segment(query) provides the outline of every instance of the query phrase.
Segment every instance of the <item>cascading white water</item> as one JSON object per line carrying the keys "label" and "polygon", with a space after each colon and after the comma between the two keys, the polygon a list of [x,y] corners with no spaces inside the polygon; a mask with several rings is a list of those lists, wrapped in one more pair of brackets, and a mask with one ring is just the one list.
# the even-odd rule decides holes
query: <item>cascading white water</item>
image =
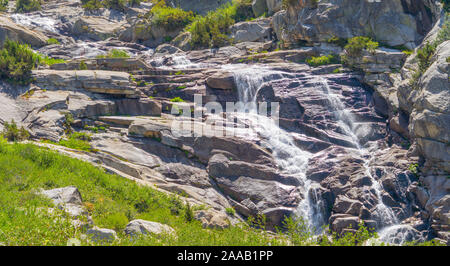
{"label": "cascading white water", "polygon": [[36,27],[42,30],[48,31],[52,32],[57,33],[58,31],[55,26],[56,25],[56,21],[48,17],[43,17],[37,14],[32,15],[30,14],[19,14],[17,13],[10,16],[13,21],[18,24],[29,27]]}
{"label": "cascading white water", "polygon": [[[361,137],[367,133],[367,129],[356,127],[354,116],[345,108],[345,106],[338,96],[332,92],[326,80],[319,77],[315,81],[322,89],[329,102],[335,116],[335,119],[339,121],[338,124],[343,130],[353,141],[357,149],[357,151],[362,158],[368,158],[363,165],[367,176],[371,179],[372,183],[371,190],[375,191],[377,202],[374,212],[376,218],[381,226],[379,231],[380,239],[383,242],[400,244],[404,242],[409,234],[402,231],[409,231],[405,229],[405,225],[399,225],[399,221],[392,209],[391,209],[384,204],[382,200],[382,187],[378,181],[372,176],[370,165],[372,160],[374,160],[369,151],[361,145]],[[366,196],[368,200],[370,195],[368,190]]]}
{"label": "cascading white water", "polygon": [[312,231],[319,232],[324,221],[321,208],[316,195],[315,183],[305,177],[308,163],[311,153],[303,150],[296,146],[293,137],[286,131],[280,128],[276,122],[271,118],[257,113],[256,104],[258,93],[264,83],[265,78],[275,75],[282,76],[282,72],[271,70],[262,66],[234,65],[228,65],[222,67],[233,73],[238,91],[239,101],[248,105],[243,110],[239,110],[238,116],[250,121],[248,130],[254,131],[261,139],[261,145],[267,148],[271,151],[278,166],[282,173],[288,175],[297,177],[301,181],[304,198],[298,207],[298,215],[304,218]]}

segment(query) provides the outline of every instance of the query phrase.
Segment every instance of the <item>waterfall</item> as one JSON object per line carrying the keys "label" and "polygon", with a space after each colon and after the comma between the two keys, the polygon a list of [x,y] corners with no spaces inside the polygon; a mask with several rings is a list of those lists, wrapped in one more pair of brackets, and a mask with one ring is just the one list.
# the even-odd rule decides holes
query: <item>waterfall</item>
{"label": "waterfall", "polygon": [[[338,95],[331,92],[330,87],[325,79],[318,77],[315,82],[322,88],[322,90],[329,102],[336,120],[337,120],[339,125],[345,133],[348,136],[352,139],[357,149],[358,154],[363,158],[368,158],[363,165],[366,175],[371,179],[372,183],[370,190],[374,190],[377,198],[377,203],[374,211],[377,222],[381,225],[378,231],[381,241],[389,243],[402,244],[411,234],[411,228],[407,228],[408,226],[399,224],[399,221],[392,209],[385,205],[382,200],[382,193],[383,189],[379,182],[372,176],[370,165],[375,158],[371,155],[370,151],[364,148],[361,141],[360,133],[366,133],[356,127],[355,118],[345,107]],[[366,197],[370,197],[370,192],[368,189]]]}
{"label": "waterfall", "polygon": [[56,23],[56,21],[50,18],[41,16],[36,14],[35,15],[27,14],[17,14],[17,13],[10,16],[13,21],[18,24],[28,27],[36,27],[49,32],[58,33],[58,31],[55,27]]}
{"label": "waterfall", "polygon": [[279,77],[284,74],[278,71],[274,71],[261,66],[235,65],[222,66],[229,71],[232,72],[237,86],[239,101],[244,103],[253,108],[241,110],[237,113],[245,120],[250,120],[250,130],[254,131],[261,139],[262,145],[270,150],[282,174],[294,176],[303,184],[302,189],[304,198],[300,203],[297,209],[298,215],[304,218],[311,230],[318,233],[323,225],[323,213],[319,199],[317,195],[316,184],[306,178],[306,172],[308,163],[311,153],[303,150],[296,146],[293,138],[290,133],[280,128],[276,122],[271,118],[262,115],[258,115],[256,108],[257,96],[266,79],[274,75]]}

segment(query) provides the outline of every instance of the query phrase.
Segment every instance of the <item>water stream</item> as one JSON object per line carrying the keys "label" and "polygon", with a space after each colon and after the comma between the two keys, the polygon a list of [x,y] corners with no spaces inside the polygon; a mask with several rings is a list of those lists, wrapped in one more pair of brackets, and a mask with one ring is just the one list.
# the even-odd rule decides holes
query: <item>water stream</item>
{"label": "water stream", "polygon": [[[368,133],[368,129],[361,127],[357,127],[354,115],[353,116],[340,99],[338,95],[332,92],[326,80],[320,77],[316,77],[316,82],[327,98],[333,111],[336,120],[338,120],[338,124],[342,129],[346,135],[350,137],[357,148],[357,152],[365,161],[363,166],[366,174],[371,180],[372,185],[365,196],[369,199],[370,197],[370,191],[375,191],[375,195],[378,200],[374,209],[374,217],[380,226],[378,232],[380,237],[380,241],[388,243],[402,244],[403,242],[407,241],[411,234],[411,228],[407,225],[401,225],[399,220],[393,210],[384,204],[382,200],[382,195],[383,189],[380,183],[374,177],[371,172],[371,162],[376,159],[371,154],[371,153],[365,146],[361,139],[364,135]],[[376,146],[376,143],[371,144]]]}
{"label": "water stream", "polygon": [[282,174],[294,176],[302,183],[302,191],[304,198],[300,203],[297,210],[299,216],[304,218],[306,223],[312,231],[319,233],[324,222],[323,212],[318,202],[318,198],[316,194],[316,184],[312,181],[306,178],[306,172],[309,159],[312,154],[299,148],[295,143],[293,138],[290,133],[280,128],[276,120],[263,114],[258,114],[256,107],[258,92],[267,80],[271,80],[274,76],[281,78],[285,73],[278,71],[274,71],[262,66],[234,65],[227,65],[222,68],[232,72],[237,86],[239,101],[247,104],[245,109],[239,110],[238,115],[246,117],[251,122],[249,130],[253,131],[261,138],[262,146],[270,150]]}

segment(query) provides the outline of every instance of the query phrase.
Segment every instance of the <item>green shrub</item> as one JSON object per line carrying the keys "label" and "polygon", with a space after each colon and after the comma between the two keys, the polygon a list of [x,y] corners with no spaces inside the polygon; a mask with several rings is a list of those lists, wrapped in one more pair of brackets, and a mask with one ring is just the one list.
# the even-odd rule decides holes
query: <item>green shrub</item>
{"label": "green shrub", "polygon": [[51,45],[52,44],[58,44],[59,46],[60,42],[56,39],[54,38],[50,38],[47,40],[47,44]]}
{"label": "green shrub", "polygon": [[89,11],[97,10],[103,7],[103,4],[101,0],[81,0],[82,6],[85,9]]}
{"label": "green shrub", "polygon": [[235,214],[235,209],[233,208],[226,208],[226,213],[231,216],[234,216]]}
{"label": "green shrub", "polygon": [[366,50],[370,52],[374,52],[378,47],[380,43],[372,41],[372,39],[368,37],[358,36],[359,37],[354,37],[348,40],[348,44],[344,47],[349,56],[358,56],[363,52],[361,51]]}
{"label": "green shrub", "polygon": [[79,70],[87,70],[88,69],[87,64],[83,61],[81,61],[79,65]]}
{"label": "green shrub", "polygon": [[126,6],[126,0],[104,0],[104,6],[108,8],[113,9],[120,11],[124,11]]}
{"label": "green shrub", "polygon": [[188,26],[186,30],[191,33],[191,46],[198,48],[206,48],[223,46],[229,44],[231,40],[227,36],[229,33],[229,27],[237,22],[246,20],[252,18],[254,13],[251,12],[251,1],[247,0],[233,0],[232,4],[229,3],[214,11],[209,12],[206,16],[197,16],[193,22]]}
{"label": "green shrub", "polygon": [[172,102],[184,102],[184,100],[183,99],[179,97],[174,97],[176,98],[173,98],[169,101]]}
{"label": "green shrub", "polygon": [[39,59],[39,63],[42,64],[50,66],[54,64],[60,63],[64,63],[66,61],[63,59],[59,59],[51,58],[45,55],[42,55],[38,54]]}
{"label": "green shrub", "polygon": [[0,0],[0,11],[6,11],[8,6],[9,0]]}
{"label": "green shrub", "polygon": [[327,55],[329,56],[312,57],[306,60],[306,61],[310,66],[314,66],[315,67],[324,65],[335,64],[339,63],[339,59],[334,55]]}
{"label": "green shrub", "polygon": [[40,57],[32,51],[28,45],[20,44],[16,42],[9,40],[5,40],[2,51],[0,49],[0,78],[4,78],[11,82],[23,84],[27,84],[31,82],[31,71],[40,61]]}
{"label": "green shrub", "polygon": [[118,49],[112,49],[105,55],[99,55],[95,58],[100,58],[98,59],[105,58],[128,58],[131,56],[126,51]]}
{"label": "green shrub", "polygon": [[157,5],[146,15],[150,17],[152,25],[156,25],[163,28],[168,31],[173,31],[178,29],[183,28],[189,24],[194,20],[194,15],[192,11],[185,11],[179,8],[174,8],[163,5]]}
{"label": "green shrub", "polygon": [[339,38],[334,36],[330,38],[326,41],[329,43],[337,45],[343,48],[347,45],[348,41],[347,39],[341,38]]}
{"label": "green shrub", "polygon": [[41,1],[39,0],[17,0],[16,3],[16,9],[15,7],[16,12],[19,12],[24,13],[29,12],[36,11],[41,9]]}
{"label": "green shrub", "polygon": [[1,136],[5,138],[9,141],[13,141],[14,142],[26,140],[30,138],[30,135],[28,131],[23,127],[19,129],[17,125],[13,119],[10,123],[6,122],[3,124],[4,128],[0,135],[1,138]]}
{"label": "green shrub", "polygon": [[431,60],[436,50],[436,44],[430,44],[428,41],[423,47],[423,48],[417,50],[418,68],[421,73],[424,73],[428,68],[431,64]]}

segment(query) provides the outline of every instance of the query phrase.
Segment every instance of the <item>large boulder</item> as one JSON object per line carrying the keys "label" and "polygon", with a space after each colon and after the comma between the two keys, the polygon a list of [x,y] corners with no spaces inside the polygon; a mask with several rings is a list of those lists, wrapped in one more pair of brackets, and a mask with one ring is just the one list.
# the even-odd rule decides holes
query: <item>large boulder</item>
{"label": "large boulder", "polygon": [[117,35],[119,31],[123,29],[123,23],[118,23],[118,22],[99,17],[90,17],[86,16],[78,19],[74,24],[72,30],[72,34],[76,36],[81,36],[90,38],[97,41],[104,40],[108,38],[113,37]]}
{"label": "large boulder", "polygon": [[378,41],[393,46],[398,46],[402,45],[412,48],[418,45],[432,27],[440,13],[440,7],[436,1],[427,1],[415,0],[405,1],[401,0],[383,1],[349,0],[336,0],[320,1],[306,0],[296,2],[286,10],[278,12],[274,17],[274,28],[279,40],[283,41],[287,44],[293,44],[299,41],[316,42],[325,42],[331,38],[335,37],[347,39],[357,36],[371,36]]}
{"label": "large boulder", "polygon": [[228,228],[230,226],[230,222],[227,216],[223,213],[218,212],[211,210],[199,210],[194,213],[194,218],[202,223],[203,228],[207,228],[220,229]]}
{"label": "large boulder", "polygon": [[241,22],[231,26],[231,37],[236,43],[243,42],[262,42],[270,40],[272,31],[271,24],[271,18],[264,18],[262,19],[257,19],[257,20]]}
{"label": "large boulder", "polygon": [[253,0],[252,5],[253,12],[256,17],[258,17],[264,14],[265,13],[267,13],[267,4],[266,0]]}
{"label": "large boulder", "polygon": [[110,229],[100,228],[96,226],[94,226],[94,227],[87,230],[86,233],[93,241],[97,242],[104,241],[109,241],[107,242],[113,241],[117,239],[117,234],[114,230]]}
{"label": "large boulder", "polygon": [[206,80],[207,85],[212,88],[217,89],[232,90],[236,88],[236,85],[233,73],[227,72],[218,72],[208,77]]}
{"label": "large boulder", "polygon": [[81,205],[82,203],[82,198],[80,193],[77,188],[73,186],[68,186],[70,187],[58,188],[50,190],[46,190],[42,191],[42,194],[51,199],[56,205],[71,204],[76,204]]}
{"label": "large boulder", "polygon": [[266,0],[267,3],[268,15],[272,15],[277,12],[281,10],[282,9],[283,1],[284,0]]}
{"label": "large boulder", "polygon": [[32,74],[35,80],[35,84],[43,88],[51,88],[67,90],[70,89],[84,89],[92,92],[110,94],[127,95],[134,94],[136,89],[128,73],[124,72],[83,70],[77,71],[74,70],[70,71],[46,70],[34,70]]}
{"label": "large boulder", "polygon": [[4,16],[0,16],[0,47],[2,47],[5,40],[8,39],[21,42],[22,43],[28,44],[33,47],[41,47],[47,44],[48,37],[43,34],[39,32],[28,29],[15,23],[10,19]]}
{"label": "large boulder", "polygon": [[138,219],[139,220],[134,220],[132,221],[126,226],[125,231],[126,234],[129,235],[150,234],[154,236],[158,236],[164,234],[175,234],[175,230],[169,226],[159,223],[144,220]]}

